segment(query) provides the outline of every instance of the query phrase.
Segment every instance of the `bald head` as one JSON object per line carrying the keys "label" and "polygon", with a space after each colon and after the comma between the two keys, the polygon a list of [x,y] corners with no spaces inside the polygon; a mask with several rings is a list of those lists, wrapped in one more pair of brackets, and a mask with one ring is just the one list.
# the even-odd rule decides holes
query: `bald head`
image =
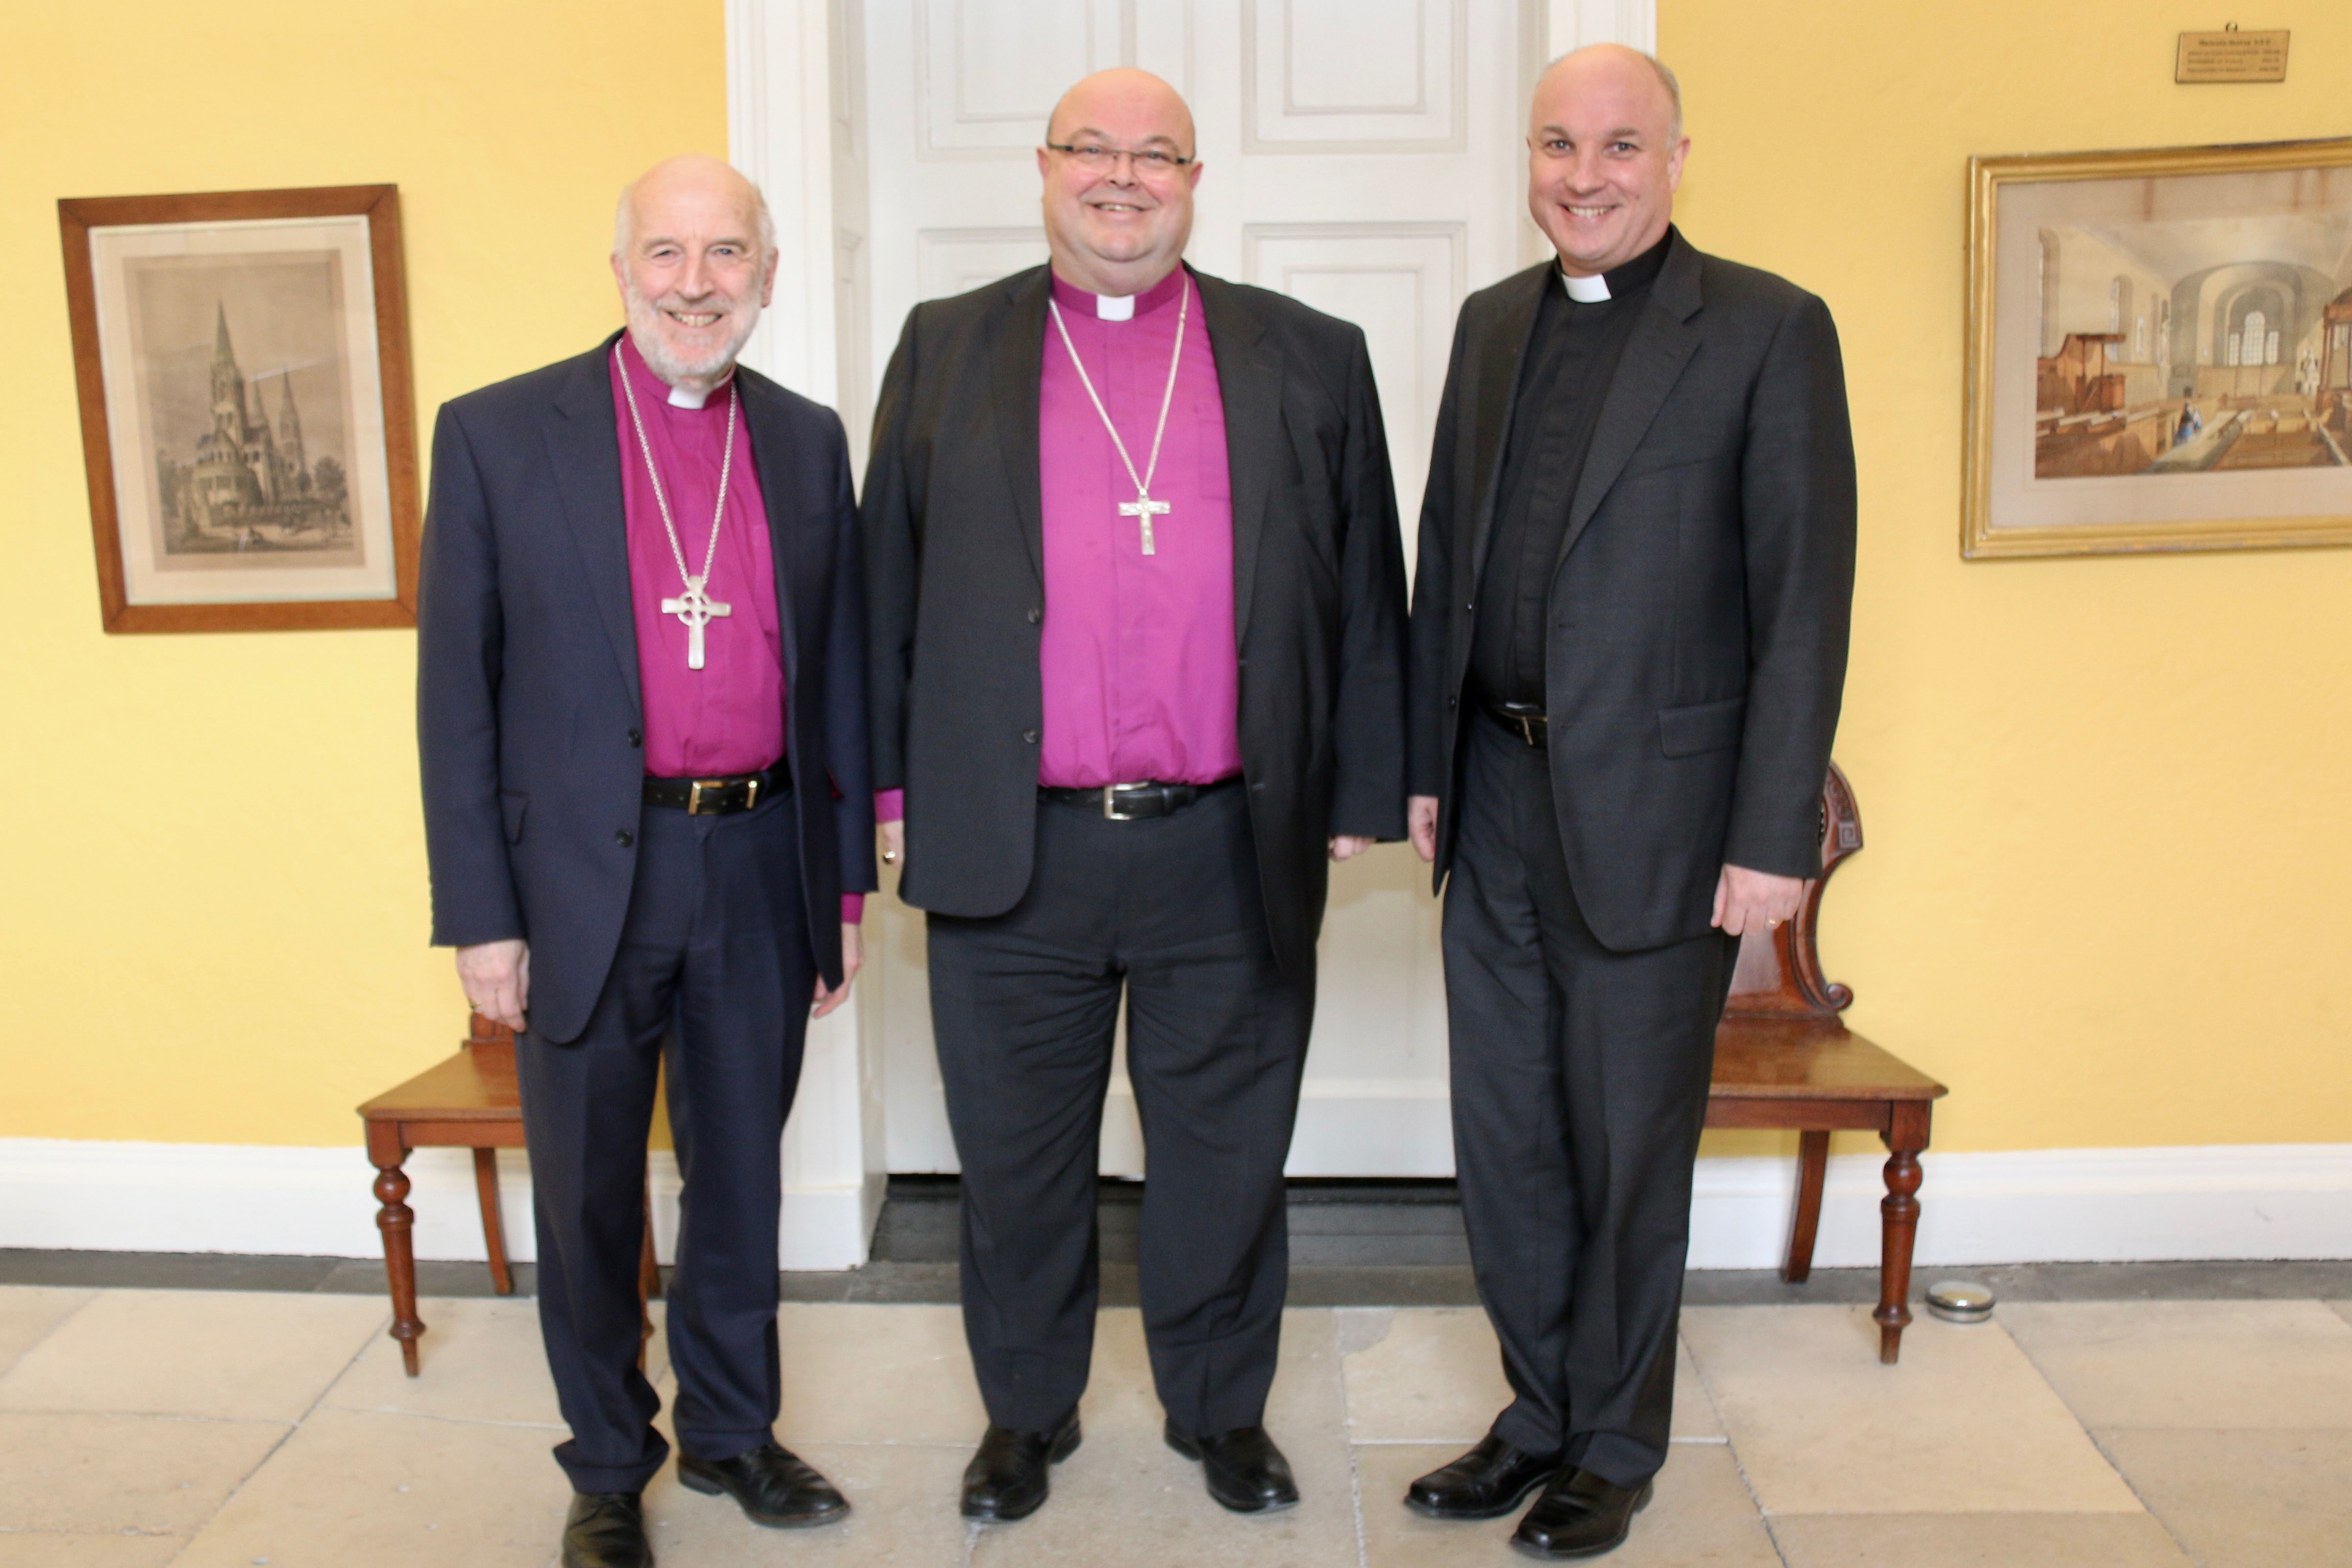
{"label": "bald head", "polygon": [[728,163],[704,155],[684,155],[656,164],[623,191],[617,208],[612,264],[626,311],[631,340],[655,374],[681,392],[707,394],[728,376],[771,296],[778,259],[772,218],[758,188]]}
{"label": "bald head", "polygon": [[1043,184],[1043,213],[1055,273],[1071,285],[1100,295],[1139,294],[1171,274],[1180,263],[1192,225],[1193,191],[1200,175],[1192,118],[1181,97],[1165,80],[1139,69],[1122,68],[1091,74],[1068,89],[1055,108],[1036,159]]}
{"label": "bald head", "polygon": [[1195,149],[1194,127],[1189,107],[1169,82],[1140,68],[1122,67],[1103,70],[1083,78],[1065,93],[1048,118],[1047,142],[1070,145],[1074,137],[1092,132],[1114,145],[1139,149],[1145,142],[1118,140],[1118,132],[1142,132],[1165,141],[1180,157],[1192,158]]}
{"label": "bald head", "polygon": [[1548,98],[1565,93],[1605,91],[1638,98],[1654,91],[1663,96],[1666,120],[1666,142],[1678,143],[1683,138],[1682,103],[1678,80],[1672,70],[1652,55],[1617,44],[1597,44],[1574,50],[1555,59],[1538,80],[1532,101],[1531,120],[1539,116]]}

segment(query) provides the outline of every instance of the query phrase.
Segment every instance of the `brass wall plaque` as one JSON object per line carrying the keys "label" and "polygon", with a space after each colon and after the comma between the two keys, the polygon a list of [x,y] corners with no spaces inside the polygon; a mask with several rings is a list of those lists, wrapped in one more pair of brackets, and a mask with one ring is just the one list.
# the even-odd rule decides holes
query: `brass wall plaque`
{"label": "brass wall plaque", "polygon": [[2179,37],[2176,73],[2177,83],[2273,83],[2285,80],[2290,30],[2240,31],[2233,28],[2226,31],[2181,32]]}

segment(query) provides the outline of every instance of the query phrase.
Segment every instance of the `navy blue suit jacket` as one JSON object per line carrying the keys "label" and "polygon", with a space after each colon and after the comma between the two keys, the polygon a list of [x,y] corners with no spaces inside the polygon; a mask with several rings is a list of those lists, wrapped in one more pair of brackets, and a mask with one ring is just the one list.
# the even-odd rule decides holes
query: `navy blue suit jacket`
{"label": "navy blue suit jacket", "polygon": [[[546,1039],[568,1041],[584,1029],[616,950],[634,879],[644,763],[642,705],[609,355],[617,333],[597,350],[448,402],[436,423],[420,587],[418,721],[435,943],[459,946],[521,936],[531,943],[530,1026]],[[875,889],[859,535],[845,439],[836,415],[747,369],[738,369],[744,415],[772,532],[785,661],[787,732],[806,908],[817,966],[829,985],[840,984],[839,897]]]}

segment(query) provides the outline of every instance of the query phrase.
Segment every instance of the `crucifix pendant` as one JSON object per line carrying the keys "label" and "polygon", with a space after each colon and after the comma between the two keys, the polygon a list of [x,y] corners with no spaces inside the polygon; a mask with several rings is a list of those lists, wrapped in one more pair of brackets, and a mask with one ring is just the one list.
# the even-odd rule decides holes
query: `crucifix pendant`
{"label": "crucifix pendant", "polygon": [[1171,512],[1171,503],[1150,499],[1148,495],[1139,495],[1136,501],[1118,504],[1121,515],[1138,517],[1140,526],[1141,553],[1150,555],[1155,553],[1152,522],[1152,516]]}
{"label": "crucifix pendant", "polygon": [[683,594],[678,596],[661,600],[661,612],[677,616],[689,631],[688,665],[690,669],[700,670],[705,667],[704,634],[710,618],[730,616],[731,605],[710,599],[704,590],[705,577],[687,576]]}

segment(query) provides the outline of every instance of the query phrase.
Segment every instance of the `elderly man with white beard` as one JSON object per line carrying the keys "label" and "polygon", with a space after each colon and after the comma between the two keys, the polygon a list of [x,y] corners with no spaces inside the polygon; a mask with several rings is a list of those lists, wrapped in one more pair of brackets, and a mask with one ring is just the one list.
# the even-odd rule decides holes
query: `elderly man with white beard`
{"label": "elderly man with white beard", "polygon": [[858,922],[874,879],[858,537],[845,436],[835,415],[734,363],[771,292],[778,258],[765,203],[744,177],[716,160],[687,156],[658,164],[623,193],[612,259],[628,325],[586,353],[453,400],[436,426],[419,612],[419,730],[436,944],[453,946],[469,1003],[514,1031],[535,1205],[541,1331],[571,1439],[554,1450],[574,1489],[560,1557],[566,1568],[644,1568],[652,1563],[640,1495],[668,1453],[639,1358],[637,1277],[647,1135],[663,1051],[685,1201],[667,1315],[680,1481],[696,1491],[730,1494],[761,1525],[820,1525],[848,1511],[841,1493],[772,1437],[781,1394],[776,1321],[781,1134],[797,1079],[807,1019],[839,1005],[859,964]]}

